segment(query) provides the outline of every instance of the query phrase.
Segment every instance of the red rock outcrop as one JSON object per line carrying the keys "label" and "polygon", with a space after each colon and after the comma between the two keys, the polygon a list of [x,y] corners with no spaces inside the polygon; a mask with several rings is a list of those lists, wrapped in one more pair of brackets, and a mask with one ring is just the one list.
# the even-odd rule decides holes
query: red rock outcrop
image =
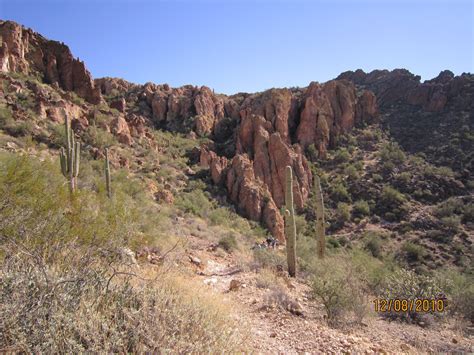
{"label": "red rock outcrop", "polygon": [[222,183],[225,179],[230,198],[237,205],[242,213],[253,220],[260,221],[274,234],[281,237],[283,233],[283,220],[278,209],[284,204],[285,169],[289,164],[293,169],[295,178],[294,199],[296,208],[301,210],[308,198],[312,180],[312,175],[302,149],[314,143],[323,157],[332,139],[354,127],[358,123],[372,120],[377,114],[376,100],[374,95],[367,91],[358,94],[354,85],[347,81],[332,81],[325,84],[312,83],[308,88],[300,90],[274,89],[252,95],[240,94],[225,100],[224,107],[227,116],[238,116],[238,125],[235,132],[235,155],[230,163],[207,148],[202,147],[200,159],[203,166],[209,167],[214,183]]}
{"label": "red rock outcrop", "polygon": [[131,145],[133,143],[133,139],[131,136],[129,127],[127,123],[127,122],[123,116],[116,116],[111,122],[111,132],[115,135],[117,136],[119,142],[127,145]]}
{"label": "red rock outcrop", "polygon": [[[469,90],[469,74],[465,74],[455,77],[453,73],[447,70],[443,71],[436,78],[420,83],[420,76],[416,76],[404,69],[396,69],[392,71],[384,70],[376,70],[366,73],[360,69],[354,72],[350,71],[341,74],[337,79],[346,79],[351,81],[374,92],[377,97],[377,101],[381,107],[387,108],[397,103],[406,103],[417,106],[421,106],[425,111],[438,112],[444,110],[446,106],[458,96],[462,90]],[[458,107],[462,110],[467,110],[470,106],[468,102],[464,107]]]}
{"label": "red rock outcrop", "polygon": [[215,94],[207,87],[203,86],[199,88],[189,85],[178,88],[171,89],[168,85],[159,85],[147,84],[145,90],[145,97],[152,110],[153,118],[157,124],[173,130],[184,131],[192,128],[199,136],[204,136],[212,134],[215,126],[225,115],[224,102],[223,98]]}
{"label": "red rock outcrop", "polygon": [[115,78],[105,77],[103,78],[99,78],[94,80],[94,84],[98,87],[102,95],[109,96],[123,95],[129,91],[135,88],[139,87],[139,85],[134,84],[120,78]]}
{"label": "red rock outcrop", "polygon": [[212,179],[215,184],[219,185],[224,182],[227,170],[229,163],[227,158],[223,157],[219,157],[215,152],[204,147],[202,147],[200,153],[200,163],[201,167],[208,168],[210,169]]}
{"label": "red rock outcrop", "polygon": [[67,46],[61,43],[47,40],[37,33],[11,21],[0,21],[0,37],[2,37],[2,48],[0,51],[0,68],[2,72],[13,72],[22,73],[28,75],[39,75],[49,84],[57,84],[63,89],[67,91],[74,91],[81,97],[93,104],[98,104],[101,100],[101,96],[99,88],[95,86],[91,76],[89,72],[82,61],[75,59]]}
{"label": "red rock outcrop", "polygon": [[124,98],[120,98],[110,102],[109,106],[112,108],[117,109],[119,112],[124,113],[125,113],[126,107],[126,102]]}
{"label": "red rock outcrop", "polygon": [[246,154],[239,154],[233,158],[228,172],[226,178],[226,186],[232,201],[236,203],[240,212],[245,216],[255,221],[263,221],[273,236],[283,243],[285,242],[284,231],[284,221],[268,191],[267,186],[257,179],[254,173],[253,165],[249,158]]}
{"label": "red rock outcrop", "polygon": [[327,148],[333,139],[339,135],[346,132],[352,128],[358,123],[365,121],[369,121],[375,118],[377,114],[377,108],[375,95],[365,90],[360,97],[357,97],[357,93],[353,84],[344,80],[334,80],[321,85],[314,82],[309,85],[304,95],[300,120],[296,133],[297,141],[304,147],[314,144],[322,158],[326,155]]}

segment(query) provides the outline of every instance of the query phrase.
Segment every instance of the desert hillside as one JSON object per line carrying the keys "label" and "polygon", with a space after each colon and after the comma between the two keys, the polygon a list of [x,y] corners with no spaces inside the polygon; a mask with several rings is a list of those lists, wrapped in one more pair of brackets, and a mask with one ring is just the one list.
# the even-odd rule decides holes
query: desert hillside
{"label": "desert hillside", "polygon": [[[474,75],[444,72],[428,82],[404,69],[346,72],[326,83],[310,82],[306,88],[275,88],[256,93],[219,94],[207,87],[186,86],[173,88],[166,84],[135,84],[119,78],[92,78],[85,63],[74,57],[67,45],[53,40],[11,21],[0,21],[0,352],[144,352],[387,353],[473,352],[474,293],[473,268],[474,217],[472,163],[474,151]],[[431,300],[444,309],[380,311],[377,300]],[[295,250],[296,277],[289,277],[288,266],[293,245]],[[320,185],[324,203],[322,210],[317,189]]]}

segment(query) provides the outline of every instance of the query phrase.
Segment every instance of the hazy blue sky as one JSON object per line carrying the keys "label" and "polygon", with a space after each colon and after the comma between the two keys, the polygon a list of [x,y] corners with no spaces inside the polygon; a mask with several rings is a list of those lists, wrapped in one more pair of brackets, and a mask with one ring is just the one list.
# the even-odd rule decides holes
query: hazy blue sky
{"label": "hazy blue sky", "polygon": [[426,79],[434,77],[443,69],[450,69],[456,74],[474,71],[473,0],[354,1],[250,0],[235,1],[229,0],[107,1],[103,0],[47,1],[0,0],[0,18],[14,20],[41,33],[48,38],[65,42],[76,56],[85,61],[94,77],[111,76],[121,77],[133,82],[142,83],[149,81],[179,86],[184,84],[205,85],[225,93],[260,91],[272,87],[305,86],[311,81],[325,81],[333,78],[343,71],[361,68],[365,70],[406,68]]}

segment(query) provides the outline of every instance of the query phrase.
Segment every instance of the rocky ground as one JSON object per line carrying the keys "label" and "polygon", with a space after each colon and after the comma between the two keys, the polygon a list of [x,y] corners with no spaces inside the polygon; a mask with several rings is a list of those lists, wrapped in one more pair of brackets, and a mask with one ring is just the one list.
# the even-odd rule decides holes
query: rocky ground
{"label": "rocky ground", "polygon": [[283,272],[277,277],[281,282],[276,285],[260,285],[258,272],[250,270],[233,254],[224,253],[213,243],[191,236],[186,236],[186,249],[174,255],[173,259],[180,264],[188,277],[199,280],[232,305],[233,315],[249,332],[245,343],[253,351],[262,353],[297,354],[306,353],[310,354],[321,353],[333,354],[350,353],[375,354],[388,354],[457,353],[469,353],[474,351],[474,338],[465,334],[457,328],[455,322],[449,319],[424,328],[395,321],[390,322],[381,318],[371,310],[362,324],[348,323],[339,326],[329,327],[324,317],[323,307],[318,301],[311,298],[310,289],[303,279],[290,279]]}

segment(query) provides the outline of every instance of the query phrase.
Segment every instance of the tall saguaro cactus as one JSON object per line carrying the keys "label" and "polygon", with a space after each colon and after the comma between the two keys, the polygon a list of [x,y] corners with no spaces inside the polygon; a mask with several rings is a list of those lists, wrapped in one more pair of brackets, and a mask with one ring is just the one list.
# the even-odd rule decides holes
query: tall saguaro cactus
{"label": "tall saguaro cactus", "polygon": [[106,182],[107,194],[108,198],[112,198],[111,183],[110,167],[108,149],[107,147],[105,150],[105,176]]}
{"label": "tall saguaro cactus", "polygon": [[285,201],[286,208],[285,213],[285,227],[286,239],[287,260],[289,276],[294,277],[296,276],[296,231],[295,214],[293,202],[293,181],[292,170],[291,166],[287,166],[286,169]]}
{"label": "tall saguaro cactus", "polygon": [[320,180],[319,176],[315,175],[314,182],[314,186],[316,194],[316,234],[317,242],[318,258],[324,258],[325,254],[325,237],[324,204],[321,186],[320,184]]}
{"label": "tall saguaro cactus", "polygon": [[61,147],[60,157],[61,171],[64,177],[68,179],[69,183],[70,192],[72,193],[76,190],[77,186],[77,178],[79,173],[80,159],[80,142],[75,142],[74,133],[71,128],[70,123],[68,117],[66,117],[65,121],[66,149]]}

